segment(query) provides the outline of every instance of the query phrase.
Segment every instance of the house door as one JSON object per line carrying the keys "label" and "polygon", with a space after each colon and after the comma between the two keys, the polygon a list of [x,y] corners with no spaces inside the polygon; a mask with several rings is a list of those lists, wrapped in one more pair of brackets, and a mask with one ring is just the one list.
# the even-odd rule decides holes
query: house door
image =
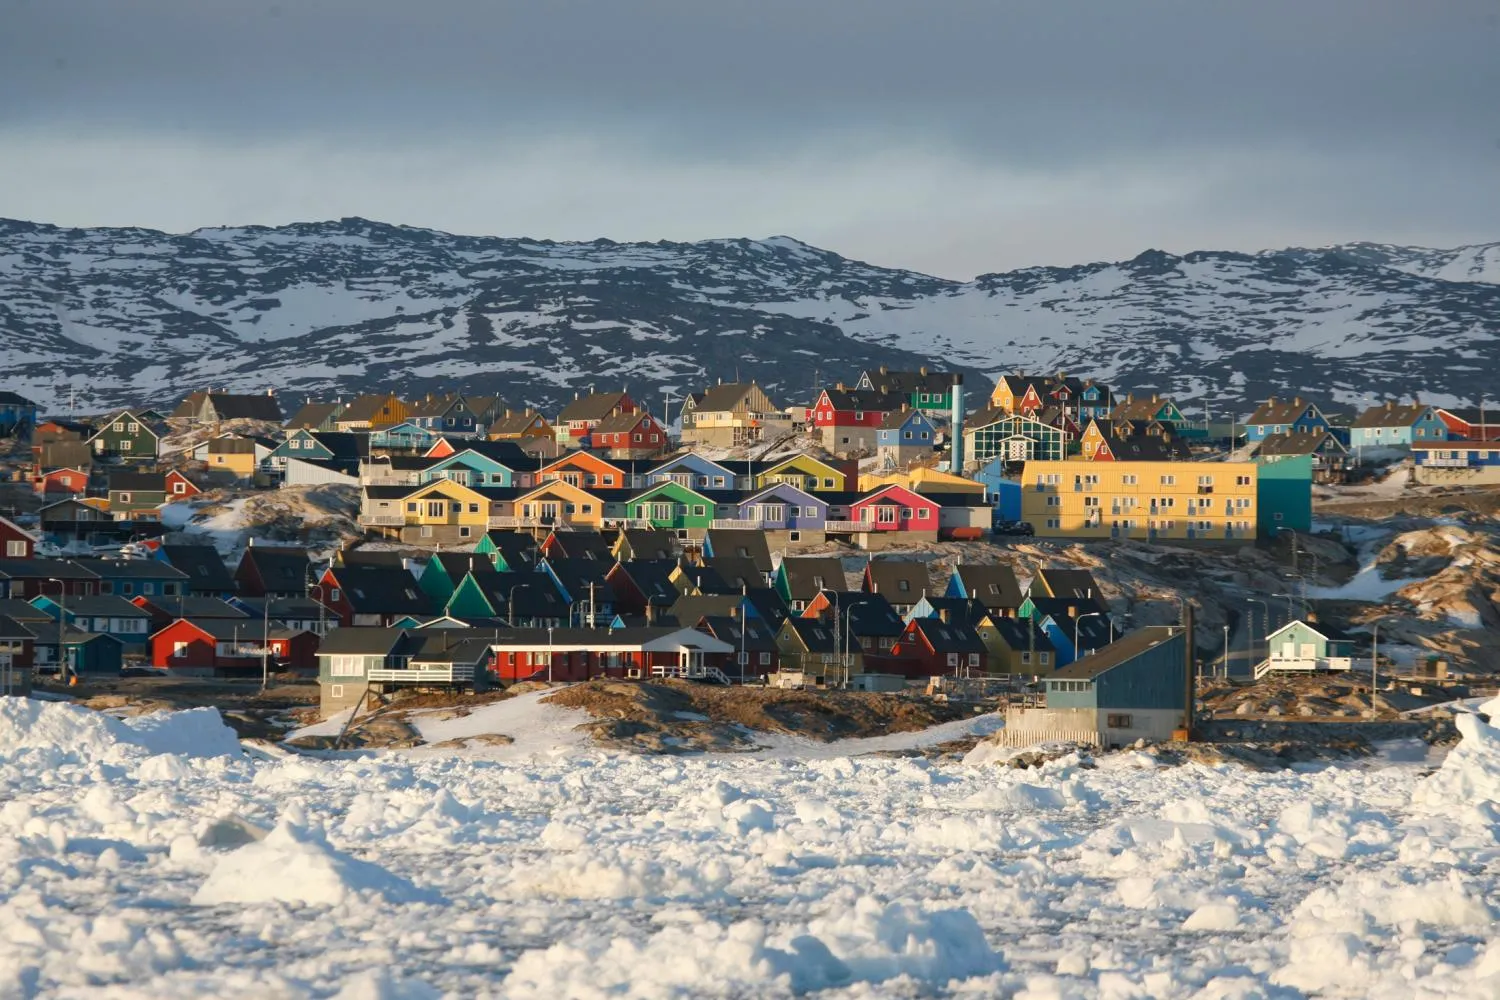
{"label": "house door", "polygon": [[1297,648],[1296,643],[1288,641],[1282,644],[1281,651],[1281,658],[1291,660],[1297,658]]}
{"label": "house door", "polygon": [[1300,645],[1300,658],[1305,659],[1312,659],[1316,658],[1316,644],[1310,643],[1305,643]]}
{"label": "house door", "polygon": [[441,518],[446,515],[447,507],[446,501],[438,500],[426,502],[426,514],[428,518]]}
{"label": "house door", "polygon": [[558,503],[555,501],[540,502],[539,506],[541,519],[546,522],[550,522],[555,521],[558,515]]}

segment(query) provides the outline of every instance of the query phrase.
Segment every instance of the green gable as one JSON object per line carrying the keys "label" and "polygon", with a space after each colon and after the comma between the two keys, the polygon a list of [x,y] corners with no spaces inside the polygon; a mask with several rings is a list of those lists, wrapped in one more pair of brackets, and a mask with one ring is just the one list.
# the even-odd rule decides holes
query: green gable
{"label": "green gable", "polygon": [[444,608],[445,614],[457,618],[478,618],[495,617],[496,611],[488,597],[471,574],[466,574],[453,591]]}
{"label": "green gable", "polygon": [[631,499],[626,506],[628,519],[648,521],[653,527],[669,529],[682,528],[710,528],[715,512],[714,500],[675,482],[667,482],[658,485]]}

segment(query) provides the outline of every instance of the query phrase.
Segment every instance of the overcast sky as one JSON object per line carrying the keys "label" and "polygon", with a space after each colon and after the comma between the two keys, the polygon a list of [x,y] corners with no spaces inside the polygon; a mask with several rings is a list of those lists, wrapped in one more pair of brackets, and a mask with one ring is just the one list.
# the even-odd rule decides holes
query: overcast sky
{"label": "overcast sky", "polygon": [[957,277],[1006,268],[1130,257],[1146,247],[1255,249],[1364,239],[1443,246],[1500,239],[1500,2],[1491,0],[1248,0],[1244,2],[929,0],[280,0],[0,0],[0,215],[70,225],[139,225],[178,231],[223,224],[272,224],[352,215],[468,233],[576,239],[670,239],[787,234],[869,261]]}

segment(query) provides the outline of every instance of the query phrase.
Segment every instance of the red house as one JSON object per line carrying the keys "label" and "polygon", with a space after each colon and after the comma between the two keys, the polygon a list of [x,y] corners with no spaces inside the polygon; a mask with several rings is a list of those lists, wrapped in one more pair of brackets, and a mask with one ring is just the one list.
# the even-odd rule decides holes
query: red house
{"label": "red house", "polygon": [[940,618],[912,618],[891,650],[891,657],[900,663],[902,672],[909,677],[957,676],[961,677],[984,676],[988,669],[988,652],[983,642],[973,628],[964,624],[945,621]]}
{"label": "red house", "polygon": [[37,493],[44,495],[81,495],[86,492],[90,477],[87,471],[74,468],[58,468],[43,473],[34,480],[34,488]]}
{"label": "red house", "polygon": [[6,558],[15,559],[31,559],[35,553],[36,537],[5,517],[0,517],[0,543],[3,543],[3,553]]}
{"label": "red house", "polygon": [[184,620],[176,621],[155,633],[148,639],[150,662],[153,666],[186,675],[209,676],[231,676],[258,673],[262,667],[261,646],[264,638],[270,670],[316,671],[318,638],[313,632],[274,627],[266,635],[263,623],[248,620],[220,619]]}
{"label": "red house", "polygon": [[605,452],[612,458],[644,458],[661,452],[669,445],[667,430],[647,411],[639,410],[602,419],[592,428],[587,438],[592,450]]}
{"label": "red house", "polygon": [[614,393],[594,393],[574,400],[562,409],[556,422],[556,426],[565,428],[574,448],[601,422],[610,418],[637,411],[641,408],[624,392]]}
{"label": "red house", "polygon": [[841,457],[860,451],[873,452],[876,446],[877,432],[889,413],[900,410],[910,400],[902,395],[866,390],[848,390],[841,385],[833,389],[824,389],[807,413],[808,423],[826,449]]}
{"label": "red house", "polygon": [[935,501],[898,485],[891,484],[877,489],[851,504],[850,519],[859,525],[858,530],[864,532],[893,532],[932,533],[934,540],[939,529],[940,505]]}
{"label": "red house", "polygon": [[1450,437],[1467,440],[1486,441],[1500,440],[1500,412],[1486,412],[1481,409],[1456,409],[1438,408],[1436,412],[1447,428]]}

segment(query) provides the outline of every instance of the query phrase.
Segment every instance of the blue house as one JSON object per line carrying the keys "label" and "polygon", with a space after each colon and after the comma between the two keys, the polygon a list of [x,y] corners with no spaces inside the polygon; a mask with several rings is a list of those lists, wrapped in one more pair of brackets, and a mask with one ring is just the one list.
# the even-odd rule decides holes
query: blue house
{"label": "blue house", "polygon": [[1190,728],[1189,685],[1192,653],[1186,629],[1173,626],[1143,628],[1044,677],[1046,707],[1008,710],[1004,732],[1007,745],[1020,746],[1051,740],[1073,740],[1106,748],[1125,746],[1139,739],[1166,741],[1177,731]]}
{"label": "blue house", "polygon": [[438,434],[411,421],[407,420],[389,427],[372,431],[370,435],[370,447],[414,451],[426,451],[438,440]]}
{"label": "blue house", "polygon": [[44,596],[35,597],[30,603],[55,621],[61,616],[67,625],[86,633],[108,635],[128,647],[139,650],[144,648],[150,631],[150,612],[117,595],[57,598]]}
{"label": "blue house", "polygon": [[1114,639],[1114,631],[1107,616],[1094,614],[1084,614],[1073,617],[1057,614],[1040,615],[1041,629],[1048,637],[1056,651],[1058,665],[1066,665],[1111,645]]}
{"label": "blue house", "polygon": [[472,449],[464,448],[424,469],[419,474],[420,482],[424,484],[439,479],[448,479],[463,485],[473,487],[510,487],[516,484],[514,470],[495,459]]}
{"label": "blue house", "polygon": [[1381,447],[1409,447],[1416,444],[1448,440],[1448,425],[1442,420],[1435,407],[1423,403],[1401,404],[1388,400],[1382,404],[1366,409],[1352,424],[1350,430],[1350,448]]}
{"label": "blue house", "polygon": [[1083,424],[1092,419],[1101,419],[1108,418],[1113,409],[1114,403],[1111,390],[1106,386],[1090,379],[1085,381],[1077,394],[1078,401],[1079,423]]}
{"label": "blue house", "polygon": [[1413,461],[1418,470],[1424,470],[1430,473],[1440,470],[1453,470],[1455,475],[1463,475],[1458,470],[1500,469],[1500,441],[1450,441],[1443,444],[1416,444],[1412,446]]}
{"label": "blue house", "polygon": [[674,482],[694,490],[731,490],[736,488],[736,475],[730,468],[692,453],[688,453],[661,464],[650,471],[646,476],[647,485],[652,486],[665,482]]}
{"label": "blue house", "polygon": [[913,408],[891,411],[876,428],[876,447],[877,455],[885,465],[903,466],[914,460],[931,454],[935,437],[935,430],[931,420],[921,409]]}
{"label": "blue house", "polygon": [[1245,423],[1247,441],[1254,442],[1263,440],[1268,436],[1282,434],[1302,434],[1327,431],[1331,425],[1315,404],[1299,397],[1288,400],[1271,397],[1262,403]]}
{"label": "blue house", "polygon": [[0,437],[28,438],[37,421],[37,405],[14,392],[2,391],[0,395]]}

